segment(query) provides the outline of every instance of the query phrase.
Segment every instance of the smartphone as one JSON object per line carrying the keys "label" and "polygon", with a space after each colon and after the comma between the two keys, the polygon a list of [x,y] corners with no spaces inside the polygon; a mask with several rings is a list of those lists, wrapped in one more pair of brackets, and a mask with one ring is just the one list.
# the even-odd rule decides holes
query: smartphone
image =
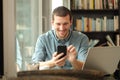
{"label": "smartphone", "polygon": [[57,54],[64,53],[64,55],[59,58],[61,58],[65,56],[67,52],[67,46],[65,45],[59,45],[57,48]]}

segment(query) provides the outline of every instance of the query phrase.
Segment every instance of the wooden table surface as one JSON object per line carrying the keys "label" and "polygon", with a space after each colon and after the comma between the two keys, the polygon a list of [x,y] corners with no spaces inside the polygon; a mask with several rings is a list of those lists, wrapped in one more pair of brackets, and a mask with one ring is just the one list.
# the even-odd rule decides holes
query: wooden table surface
{"label": "wooden table surface", "polygon": [[25,71],[18,72],[17,76],[18,74],[18,77],[22,78],[21,77],[39,76],[39,78],[45,78],[43,77],[47,78],[43,80],[54,80],[52,79],[56,80],[60,80],[57,78],[61,78],[61,80],[67,80],[64,78],[73,78],[71,79],[66,79],[69,80],[82,80],[80,79],[84,80],[82,79],[89,80],[102,80],[103,78],[104,73],[100,72],[101,71],[91,70],[63,70],[65,69],[59,70],[60,69],[56,70],[39,70]]}

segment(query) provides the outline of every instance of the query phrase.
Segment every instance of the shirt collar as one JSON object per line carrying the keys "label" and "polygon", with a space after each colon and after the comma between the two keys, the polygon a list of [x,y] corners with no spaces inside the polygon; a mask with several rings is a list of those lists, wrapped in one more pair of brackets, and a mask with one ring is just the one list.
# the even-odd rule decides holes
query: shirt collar
{"label": "shirt collar", "polygon": [[68,36],[64,39],[62,39],[62,40],[57,37],[55,30],[54,29],[54,34],[55,38],[59,43],[63,43],[63,44],[69,40],[72,32],[72,30],[69,30],[69,32]]}

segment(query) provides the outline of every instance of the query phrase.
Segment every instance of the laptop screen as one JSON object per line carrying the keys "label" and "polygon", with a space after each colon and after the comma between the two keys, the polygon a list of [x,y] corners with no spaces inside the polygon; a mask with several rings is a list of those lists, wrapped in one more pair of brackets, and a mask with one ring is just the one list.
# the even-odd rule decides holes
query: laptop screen
{"label": "laptop screen", "polygon": [[120,58],[120,47],[93,47],[95,48],[90,48],[88,52],[87,58],[85,63],[83,69],[89,69],[101,71],[105,73],[106,74],[113,74],[115,71],[117,69]]}

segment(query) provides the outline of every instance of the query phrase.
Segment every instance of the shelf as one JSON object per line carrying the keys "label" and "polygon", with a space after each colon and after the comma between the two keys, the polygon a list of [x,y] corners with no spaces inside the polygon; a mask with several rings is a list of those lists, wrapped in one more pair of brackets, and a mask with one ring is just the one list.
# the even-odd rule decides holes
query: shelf
{"label": "shelf", "polygon": [[107,34],[114,33],[115,34],[119,34],[119,32],[117,31],[94,31],[90,32],[84,32],[82,33],[94,34],[105,34],[103,33]]}
{"label": "shelf", "polygon": [[114,38],[115,40],[116,36],[114,36],[118,34],[118,32],[108,31],[110,32],[82,32],[85,34],[91,39],[102,39],[106,37],[108,35],[109,35],[113,38]]}
{"label": "shelf", "polygon": [[117,36],[114,36],[120,33],[118,32],[111,31],[103,32],[105,31],[101,32],[82,32],[85,34],[91,39],[100,39],[105,38],[106,35],[108,35],[112,36],[112,38]]}
{"label": "shelf", "polygon": [[100,42],[95,46],[100,46],[101,44],[105,44],[107,40],[106,37],[108,34],[114,42],[116,39],[116,35],[120,33],[119,32],[109,31],[105,32],[104,31],[100,32],[82,32],[87,35],[89,39],[97,40],[96,39],[100,40]]}
{"label": "shelf", "polygon": [[75,16],[73,15],[77,16],[78,14],[81,15],[85,16],[85,15],[89,16],[93,15],[91,16],[96,15],[98,15],[101,16],[99,15],[104,16],[102,15],[106,16],[113,15],[118,15],[119,14],[119,10],[117,9],[112,10],[114,9],[109,10],[111,9],[107,9],[105,10],[71,10],[72,15]]}

